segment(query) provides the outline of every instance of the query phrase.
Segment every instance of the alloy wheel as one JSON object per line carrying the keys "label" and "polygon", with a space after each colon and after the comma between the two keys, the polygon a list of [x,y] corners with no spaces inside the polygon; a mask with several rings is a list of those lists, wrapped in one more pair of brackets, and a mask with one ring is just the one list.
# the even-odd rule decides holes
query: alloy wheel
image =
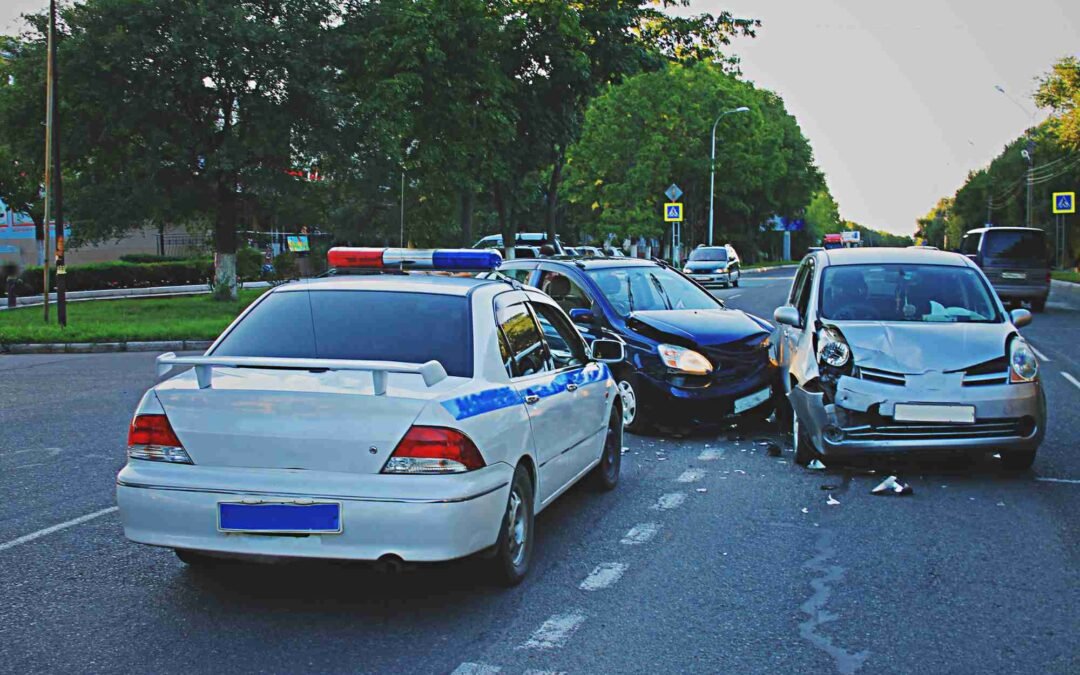
{"label": "alloy wheel", "polygon": [[635,392],[630,382],[622,379],[618,384],[618,387],[622,401],[623,411],[622,417],[624,426],[629,426],[633,424],[637,414],[637,401]]}

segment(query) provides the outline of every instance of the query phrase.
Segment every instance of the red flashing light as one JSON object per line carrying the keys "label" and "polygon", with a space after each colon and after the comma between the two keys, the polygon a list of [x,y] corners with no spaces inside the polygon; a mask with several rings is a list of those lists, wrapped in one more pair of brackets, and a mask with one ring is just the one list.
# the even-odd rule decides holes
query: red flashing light
{"label": "red flashing light", "polygon": [[385,249],[377,248],[331,248],[327,256],[328,263],[331,267],[348,268],[383,268],[383,254]]}

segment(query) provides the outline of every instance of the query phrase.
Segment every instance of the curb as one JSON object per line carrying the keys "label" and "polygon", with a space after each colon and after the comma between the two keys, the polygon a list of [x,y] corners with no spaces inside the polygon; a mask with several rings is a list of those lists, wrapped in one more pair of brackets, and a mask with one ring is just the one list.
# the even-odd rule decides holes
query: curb
{"label": "curb", "polygon": [[[164,297],[188,295],[210,294],[207,284],[191,284],[187,285],[133,288],[125,289],[107,289],[70,292],[66,295],[68,302],[107,299],[117,299],[139,297]],[[21,296],[16,299],[16,307],[41,306],[41,295]],[[253,289],[270,287],[271,283],[263,281],[245,282],[244,287]],[[56,293],[50,293],[50,303],[55,304],[56,300]],[[8,309],[5,304],[0,306],[0,311]]]}
{"label": "curb", "polygon": [[175,351],[206,351],[213,341],[206,340],[176,340],[174,341],[138,341],[87,343],[60,343],[0,344],[0,353],[9,354],[54,354],[61,353],[78,354],[97,353]]}

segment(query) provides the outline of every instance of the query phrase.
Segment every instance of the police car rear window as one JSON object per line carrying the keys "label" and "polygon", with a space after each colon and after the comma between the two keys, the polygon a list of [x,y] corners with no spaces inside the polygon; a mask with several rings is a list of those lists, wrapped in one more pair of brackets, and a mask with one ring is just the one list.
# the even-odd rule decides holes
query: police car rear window
{"label": "police car rear window", "polygon": [[410,363],[440,361],[450,376],[470,377],[472,373],[472,347],[468,298],[459,296],[379,291],[320,291],[277,292],[264,299],[227,335],[213,353],[217,356],[241,356],[399,361]]}

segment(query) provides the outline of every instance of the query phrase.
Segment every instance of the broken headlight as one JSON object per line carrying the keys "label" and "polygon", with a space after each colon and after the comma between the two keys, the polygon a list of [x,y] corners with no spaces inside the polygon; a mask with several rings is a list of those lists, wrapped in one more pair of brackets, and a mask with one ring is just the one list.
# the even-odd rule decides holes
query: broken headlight
{"label": "broken headlight", "polygon": [[818,348],[817,352],[819,363],[836,368],[843,368],[851,362],[851,352],[850,348],[839,331],[831,327],[826,327],[821,330],[818,337]]}

